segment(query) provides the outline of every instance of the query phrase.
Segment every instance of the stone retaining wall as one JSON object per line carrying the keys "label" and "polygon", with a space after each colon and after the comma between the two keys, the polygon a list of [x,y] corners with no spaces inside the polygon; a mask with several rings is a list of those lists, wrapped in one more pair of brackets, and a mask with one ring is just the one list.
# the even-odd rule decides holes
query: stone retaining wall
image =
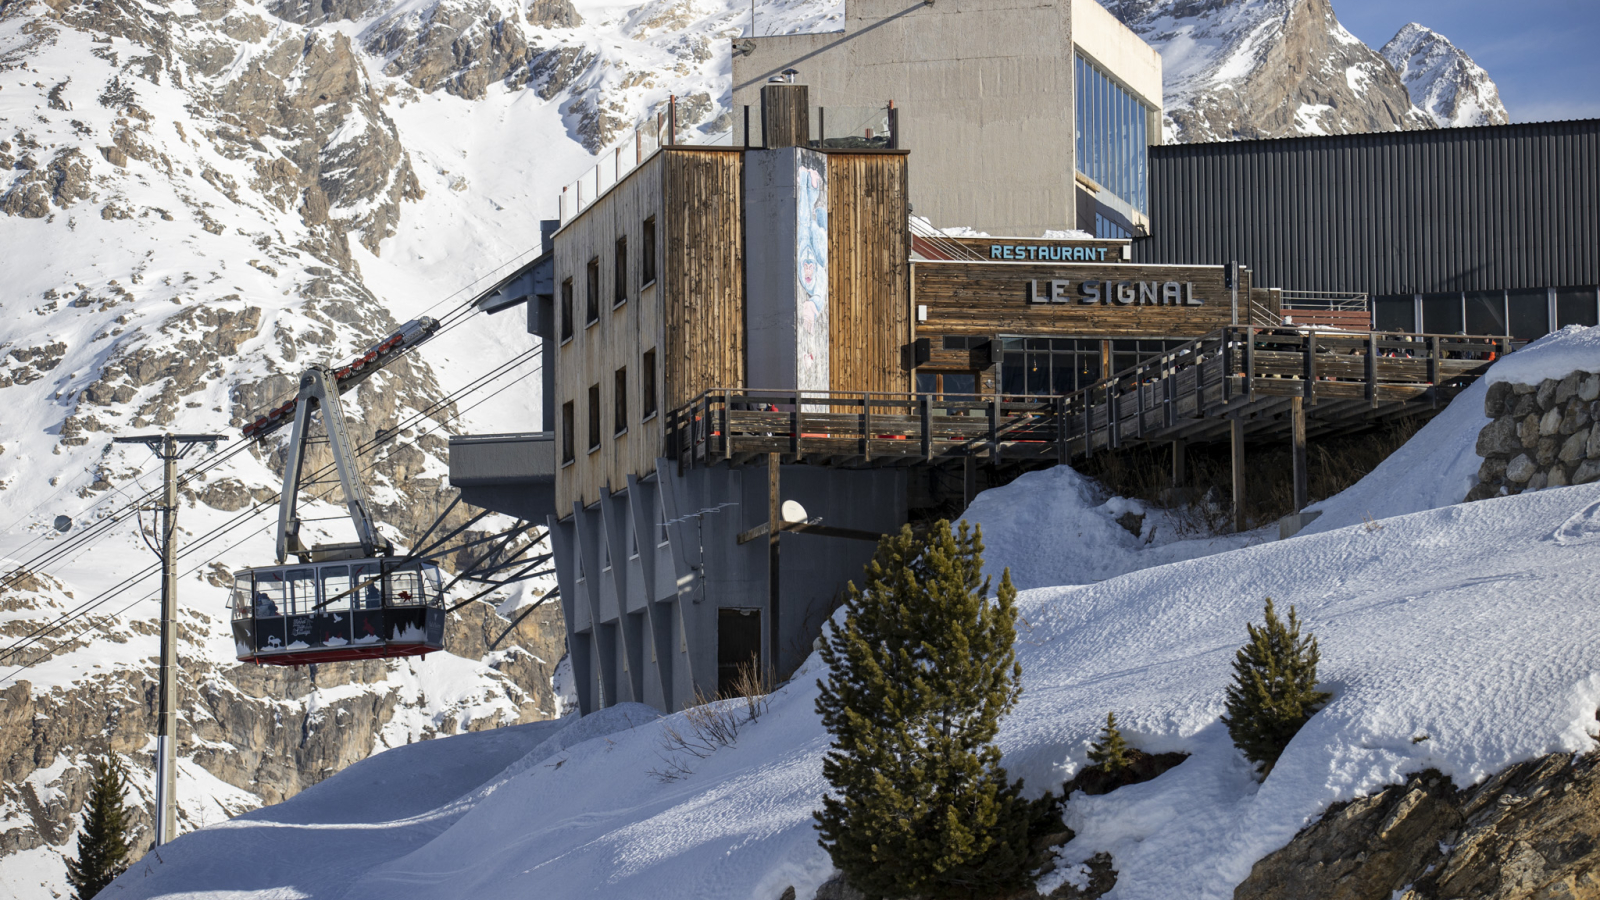
{"label": "stone retaining wall", "polygon": [[1493,421],[1480,432],[1475,450],[1484,460],[1478,475],[1479,483],[1466,495],[1468,501],[1572,484],[1582,484],[1600,480],[1600,374],[1575,371],[1559,379],[1548,379],[1533,385],[1501,382],[1490,386],[1485,401],[1485,412]]}

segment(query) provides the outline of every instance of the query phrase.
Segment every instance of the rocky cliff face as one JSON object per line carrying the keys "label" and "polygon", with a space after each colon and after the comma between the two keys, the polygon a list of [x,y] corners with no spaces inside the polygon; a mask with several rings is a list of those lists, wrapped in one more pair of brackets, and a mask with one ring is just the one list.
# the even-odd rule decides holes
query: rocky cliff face
{"label": "rocky cliff face", "polygon": [[1486,900],[1590,900],[1600,893],[1600,757],[1559,754],[1512,766],[1478,785],[1459,790],[1437,772],[1423,772],[1400,785],[1331,810],[1288,845],[1257,863],[1248,879],[1235,890],[1235,900],[1440,900],[1471,897]]}
{"label": "rocky cliff face", "polygon": [[1404,27],[1379,51],[1399,75],[1415,105],[1427,113],[1440,128],[1509,123],[1510,119],[1499,97],[1497,88],[1486,71],[1445,37],[1417,23],[1410,23]]}
{"label": "rocky cliff face", "polygon": [[[1188,142],[1401,130],[1435,127],[1435,117],[1414,105],[1412,97],[1435,91],[1436,70],[1413,70],[1415,81],[1406,81],[1389,60],[1363,43],[1340,24],[1329,0],[1265,0],[1249,4],[1222,0],[1106,0],[1105,7],[1163,54],[1167,136],[1171,141]],[[1481,124],[1464,109],[1461,117],[1449,124]]]}

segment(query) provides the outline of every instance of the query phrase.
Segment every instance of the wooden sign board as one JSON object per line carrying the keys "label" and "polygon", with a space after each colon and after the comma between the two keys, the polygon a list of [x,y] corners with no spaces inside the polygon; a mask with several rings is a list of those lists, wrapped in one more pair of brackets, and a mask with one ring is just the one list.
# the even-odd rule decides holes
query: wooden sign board
{"label": "wooden sign board", "polygon": [[[968,262],[918,262],[914,267],[913,281],[918,335],[1013,335],[1124,337],[1199,337],[1234,321],[1223,266],[1177,266],[1097,263],[1059,264]],[[1248,324],[1252,272],[1244,269],[1239,287],[1239,322]]]}

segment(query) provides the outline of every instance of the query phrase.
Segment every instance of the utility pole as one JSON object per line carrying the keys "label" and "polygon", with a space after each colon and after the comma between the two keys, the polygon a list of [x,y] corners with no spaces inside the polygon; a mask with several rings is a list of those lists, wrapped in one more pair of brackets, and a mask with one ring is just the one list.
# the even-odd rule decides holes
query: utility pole
{"label": "utility pole", "polygon": [[160,629],[159,708],[157,735],[156,827],[155,845],[160,846],[175,838],[175,782],[176,778],[175,757],[177,689],[176,630],[177,568],[177,462],[197,444],[204,443],[214,447],[217,441],[229,439],[223,434],[157,434],[114,438],[115,443],[137,443],[146,445],[163,460],[164,486],[161,513],[162,607]]}

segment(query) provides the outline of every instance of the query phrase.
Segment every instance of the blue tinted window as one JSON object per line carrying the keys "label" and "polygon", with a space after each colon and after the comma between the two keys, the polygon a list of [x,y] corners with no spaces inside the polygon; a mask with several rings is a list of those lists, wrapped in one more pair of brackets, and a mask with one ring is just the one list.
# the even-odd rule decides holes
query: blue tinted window
{"label": "blue tinted window", "polygon": [[1146,148],[1149,140],[1149,111],[1142,102],[1119,86],[1082,57],[1076,57],[1074,66],[1077,82],[1075,94],[1077,101],[1075,143],[1078,169],[1102,187],[1141,213],[1148,213]]}

